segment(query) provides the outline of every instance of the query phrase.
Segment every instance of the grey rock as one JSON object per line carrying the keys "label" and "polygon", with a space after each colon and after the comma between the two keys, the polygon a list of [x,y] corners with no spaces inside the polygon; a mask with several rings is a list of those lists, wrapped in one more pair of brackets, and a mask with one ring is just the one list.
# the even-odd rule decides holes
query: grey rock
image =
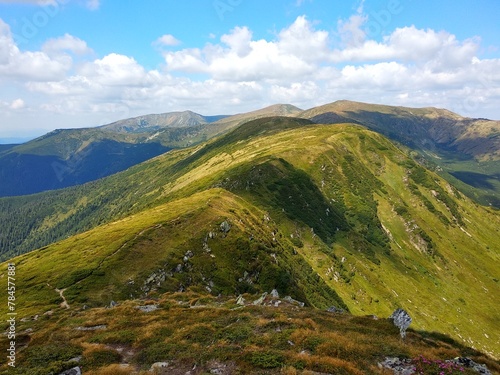
{"label": "grey rock", "polygon": [[107,329],[107,325],[97,325],[97,326],[79,327],[76,328],[76,330],[83,331],[89,331],[102,330]]}
{"label": "grey rock", "polygon": [[184,256],[183,259],[183,260],[185,263],[194,256],[194,253],[191,251],[187,251]]}
{"label": "grey rock", "polygon": [[224,234],[225,232],[225,234],[229,232],[231,228],[231,225],[226,221],[225,221],[220,224],[220,229]]}
{"label": "grey rock", "polygon": [[279,294],[277,290],[275,289],[273,289],[270,294],[271,296],[271,297],[275,298],[279,298]]}
{"label": "grey rock", "polygon": [[298,301],[289,296],[285,296],[283,299],[283,300],[292,304],[299,305],[297,306],[304,307],[306,303]]}
{"label": "grey rock", "polygon": [[475,371],[480,374],[486,375],[490,375],[492,374],[486,366],[484,365],[479,364],[475,362],[469,358],[464,357],[460,357],[454,359],[450,361],[465,368],[469,368]]}
{"label": "grey rock", "polygon": [[338,308],[334,306],[329,307],[326,311],[332,313],[338,313],[340,314],[345,313],[345,310],[341,308]]}
{"label": "grey rock", "polygon": [[152,312],[158,309],[158,305],[145,305],[143,306],[136,306],[136,310],[137,309],[143,312],[147,313]]}
{"label": "grey rock", "polygon": [[412,319],[406,311],[400,308],[396,309],[389,318],[389,319],[393,320],[394,325],[400,329],[400,333],[403,340],[406,336],[406,330],[410,325],[412,321]]}
{"label": "grey rock", "polygon": [[154,371],[164,369],[168,368],[169,364],[168,362],[155,362],[157,363],[153,363],[151,367],[150,372],[156,372]]}
{"label": "grey rock", "polygon": [[380,368],[385,368],[393,370],[395,375],[411,375],[415,373],[415,368],[412,363],[410,359],[402,359],[391,357],[387,357],[384,361],[378,364]]}
{"label": "grey rock", "polygon": [[82,375],[82,373],[80,367],[74,367],[74,368],[67,370],[59,374],[60,375]]}
{"label": "grey rock", "polygon": [[243,306],[245,305],[245,300],[242,295],[239,295],[237,299],[236,304]]}
{"label": "grey rock", "polygon": [[268,294],[269,293],[265,292],[261,295],[261,297],[254,301],[253,304],[254,305],[262,305],[262,304],[267,296]]}
{"label": "grey rock", "polygon": [[109,307],[112,308],[113,308],[118,305],[117,304],[116,302],[112,300],[110,303]]}

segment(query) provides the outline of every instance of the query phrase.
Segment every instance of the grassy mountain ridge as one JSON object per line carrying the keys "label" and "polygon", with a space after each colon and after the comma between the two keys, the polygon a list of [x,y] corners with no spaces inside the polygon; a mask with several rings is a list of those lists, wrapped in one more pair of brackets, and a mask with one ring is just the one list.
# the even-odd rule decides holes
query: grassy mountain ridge
{"label": "grassy mountain ridge", "polygon": [[22,145],[3,147],[0,151],[0,174],[4,182],[0,187],[0,196],[24,195],[82,184],[117,172],[174,148],[183,148],[198,144],[235,128],[248,121],[269,116],[281,116],[305,118],[317,123],[356,123],[381,133],[412,151],[414,159],[434,170],[471,198],[485,205],[500,207],[500,171],[498,162],[500,145],[500,123],[494,120],[465,118],[445,109],[431,108],[412,108],[370,104],[342,100],[304,111],[291,105],[283,104],[274,105],[255,111],[229,116],[203,116],[189,111],[141,116],[94,128],[58,130]]}
{"label": "grassy mountain ridge", "polygon": [[[202,145],[170,152],[116,175],[80,187],[29,197],[20,197],[21,206],[42,220],[35,233],[47,233],[66,224],[62,238],[71,233],[85,220],[91,230],[14,259],[26,277],[19,309],[25,314],[33,314],[56,308],[62,300],[54,288],[66,288],[64,294],[71,308],[80,308],[85,304],[100,306],[119,300],[196,287],[227,295],[268,291],[273,287],[313,306],[344,305],[353,313],[387,316],[398,306],[410,311],[416,328],[443,332],[462,342],[498,357],[500,338],[495,329],[499,319],[497,305],[492,296],[498,294],[500,244],[498,238],[500,219],[497,212],[473,203],[440,177],[415,162],[383,136],[353,124],[317,125],[305,120],[286,118],[264,118],[245,124],[241,128]],[[2,212],[9,209],[10,199],[2,199]],[[35,210],[48,209],[47,216]],[[131,262],[138,262],[136,267],[129,267]]]}
{"label": "grassy mountain ridge", "polygon": [[402,144],[419,153],[414,156],[427,166],[441,172],[442,176],[453,183],[469,196],[484,204],[500,207],[500,148],[500,121],[465,118],[445,109],[431,108],[411,108],[369,104],[342,100],[301,112],[297,116],[310,119],[318,123],[333,123],[352,122],[361,124]]}

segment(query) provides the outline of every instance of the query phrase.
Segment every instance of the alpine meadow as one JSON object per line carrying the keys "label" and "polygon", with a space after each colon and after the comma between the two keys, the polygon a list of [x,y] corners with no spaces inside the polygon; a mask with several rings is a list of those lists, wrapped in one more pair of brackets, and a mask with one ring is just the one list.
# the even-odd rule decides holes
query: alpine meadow
{"label": "alpine meadow", "polygon": [[[2,150],[0,161],[4,175],[27,160],[38,160],[35,168],[49,170],[54,161],[64,166],[71,180],[63,189],[48,186],[31,195],[6,196],[0,199],[0,221],[2,225],[0,279],[7,281],[9,263],[16,266],[16,368],[3,364],[1,374],[60,374],[75,370],[87,374],[399,374],[383,364],[394,357],[427,374],[439,374],[445,363],[448,373],[460,373],[456,358],[465,358],[477,367],[462,365],[462,373],[500,373],[500,313],[498,298],[500,294],[499,121],[465,118],[443,109],[384,106],[342,100],[304,111],[291,105],[278,105],[234,116],[207,117],[188,112],[134,118],[98,128],[57,131],[24,144]],[[398,307],[413,319],[404,336],[389,318]],[[118,149],[121,155],[105,174],[96,161]],[[0,338],[0,349],[6,354],[11,344],[6,335]],[[1,303],[0,314],[8,316],[8,304]],[[25,174],[27,187],[37,186]]]}

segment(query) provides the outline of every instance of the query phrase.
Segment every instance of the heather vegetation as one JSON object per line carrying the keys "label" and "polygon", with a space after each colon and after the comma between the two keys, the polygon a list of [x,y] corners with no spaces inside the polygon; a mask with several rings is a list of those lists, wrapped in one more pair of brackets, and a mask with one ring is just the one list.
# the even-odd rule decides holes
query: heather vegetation
{"label": "heather vegetation", "polygon": [[[3,368],[1,373],[30,375],[56,373],[79,365],[85,374],[147,374],[154,363],[165,363],[164,374],[175,374],[195,369],[195,374],[209,374],[216,369],[225,374],[307,374],[321,373],[342,374],[389,374],[388,370],[379,367],[378,363],[390,356],[414,361],[415,366],[424,374],[440,374],[432,369],[439,368],[447,374],[458,373],[451,364],[444,368],[445,360],[457,357],[469,357],[495,371],[500,371],[500,364],[475,351],[441,335],[410,330],[404,343],[399,336],[399,331],[389,320],[370,317],[357,317],[343,313],[332,313],[283,302],[277,308],[273,304],[280,298],[268,299],[271,305],[253,306],[253,295],[243,294],[249,300],[246,306],[239,305],[235,299],[210,296],[202,292],[191,291],[158,295],[155,299],[127,301],[112,308],[100,308],[81,310],[60,310],[51,315],[45,315],[36,321],[31,320],[23,323],[21,329],[33,329],[27,347],[20,352],[19,363],[24,364],[15,370]],[[155,311],[142,312],[140,306],[155,306]],[[475,374],[465,368],[463,374]]]}

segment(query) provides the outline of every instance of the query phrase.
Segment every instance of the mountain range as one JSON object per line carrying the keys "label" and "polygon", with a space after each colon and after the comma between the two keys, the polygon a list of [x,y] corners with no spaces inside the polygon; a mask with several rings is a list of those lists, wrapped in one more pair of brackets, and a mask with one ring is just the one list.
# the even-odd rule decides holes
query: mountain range
{"label": "mountain range", "polygon": [[[18,355],[30,374],[42,373],[49,366],[55,374],[76,364],[96,373],[138,373],[158,362],[177,365],[176,370],[221,373],[341,373],[345,374],[386,373],[376,365],[387,356],[411,358],[421,353],[436,360],[468,355],[500,372],[499,306],[500,217],[497,210],[468,197],[487,199],[495,194],[494,172],[498,166],[498,121],[465,119],[446,110],[391,107],[342,101],[305,111],[284,104],[248,114],[210,120],[188,112],[163,116],[162,124],[173,124],[172,116],[182,119],[182,126],[162,128],[159,118],[143,117],[94,129],[55,132],[19,147],[40,151],[50,146],[61,162],[71,154],[63,148],[67,143],[76,149],[100,134],[117,134],[115,141],[150,145],[137,137],[155,137],[168,151],[120,172],[80,185],[31,195],[0,198],[2,278],[9,262],[16,265],[18,329],[23,346]],[[404,344],[385,319],[397,308],[405,309],[413,319],[408,341]],[[466,173],[468,167],[483,168],[489,187],[455,185],[457,165]],[[0,338],[0,349],[8,348],[6,341]]]}

